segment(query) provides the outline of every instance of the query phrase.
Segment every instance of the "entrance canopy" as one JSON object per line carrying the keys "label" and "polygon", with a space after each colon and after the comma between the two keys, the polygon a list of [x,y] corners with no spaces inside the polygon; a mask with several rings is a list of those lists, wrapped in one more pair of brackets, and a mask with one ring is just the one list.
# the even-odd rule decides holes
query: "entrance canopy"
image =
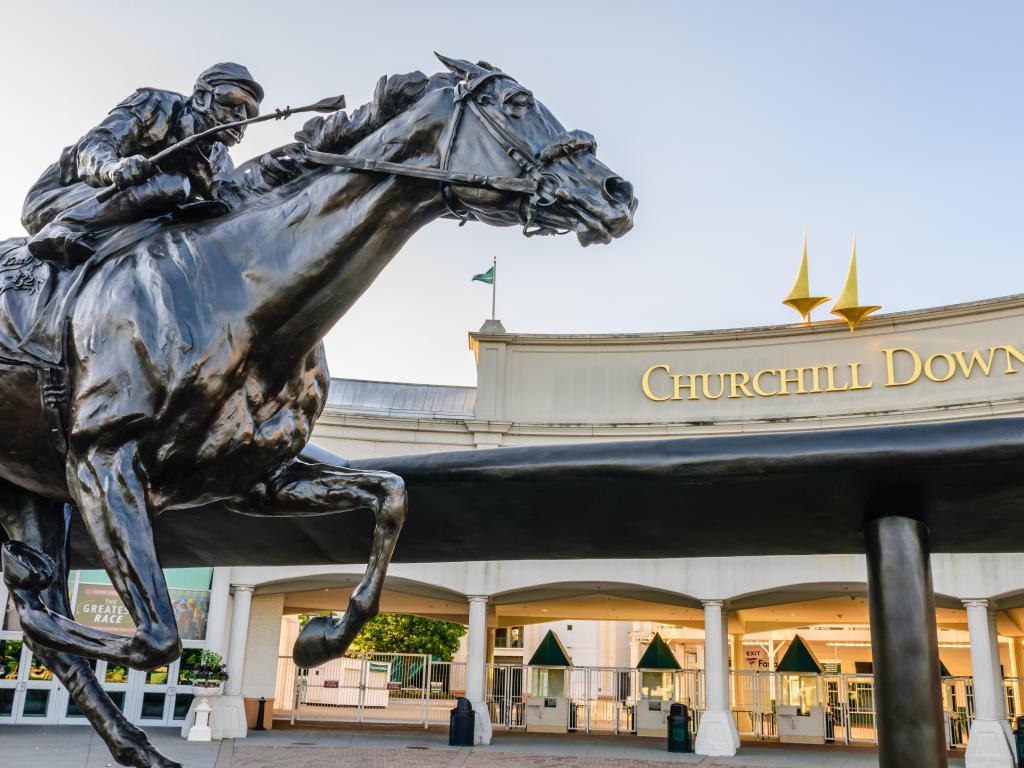
{"label": "entrance canopy", "polygon": [[[523,447],[365,459],[354,466],[388,470],[404,477],[409,493],[409,514],[394,560],[412,562],[520,559],[726,556],[864,552],[864,521],[877,516],[896,515],[919,518],[929,526],[933,552],[1018,552],[1024,539],[1024,418],[1001,418],[854,429]],[[249,517],[214,506],[165,513],[154,524],[164,567],[208,565],[281,565],[366,562],[373,522],[369,513],[289,519]],[[77,567],[96,562],[85,535],[75,540]]]}

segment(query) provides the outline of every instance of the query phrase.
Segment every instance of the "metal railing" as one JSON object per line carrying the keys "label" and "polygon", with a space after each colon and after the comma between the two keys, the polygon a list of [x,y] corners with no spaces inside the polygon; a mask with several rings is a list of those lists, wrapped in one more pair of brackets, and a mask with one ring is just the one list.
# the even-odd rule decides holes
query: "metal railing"
{"label": "metal railing", "polygon": [[[466,694],[467,664],[459,662],[439,662],[420,654],[366,653],[334,660],[313,669],[298,669],[290,657],[282,656],[278,661],[274,715],[295,720],[432,725],[446,725],[457,698]],[[638,702],[644,699],[643,670],[608,667],[575,667],[568,670],[569,731],[592,733],[628,734],[636,732],[635,714]],[[877,742],[873,676],[858,674],[801,675],[802,705],[821,706],[824,716],[825,743],[868,744]],[[780,705],[798,704],[787,691],[787,675],[775,672],[739,671],[730,673],[730,703],[741,737],[769,741],[779,738],[778,715]],[[525,729],[525,702],[530,693],[530,666],[515,664],[487,664],[485,671],[485,697],[493,728],[506,730]],[[948,746],[965,748],[974,714],[973,682],[971,677],[942,677],[941,686]],[[680,670],[673,673],[657,694],[689,706],[695,727],[704,708],[705,675],[699,670]],[[1003,681],[1007,715],[1011,719],[1024,714],[1024,678],[1008,678]]]}
{"label": "metal railing", "polygon": [[466,692],[466,663],[434,661],[428,654],[364,653],[334,660],[310,669],[297,668],[290,657],[279,657],[274,715],[289,718],[293,724],[296,720],[365,723],[414,724],[426,726],[434,724],[446,725],[457,698]]}
{"label": "metal railing", "polygon": [[[802,705],[821,706],[824,716],[824,738],[825,743],[864,744],[877,743],[876,716],[874,702],[874,679],[872,675],[854,674],[800,675],[804,689],[809,695]],[[741,736],[758,739],[778,739],[778,708],[780,704],[799,704],[787,699],[785,680],[794,676],[771,672],[739,672],[730,674],[731,704]],[[946,722],[947,742],[950,747],[963,748],[967,745],[970,723],[974,715],[972,678],[968,677],[942,677],[941,682],[943,710]],[[1021,690],[1022,680],[1006,679],[1005,684],[1008,717],[1012,718],[1022,703],[1017,692]]]}

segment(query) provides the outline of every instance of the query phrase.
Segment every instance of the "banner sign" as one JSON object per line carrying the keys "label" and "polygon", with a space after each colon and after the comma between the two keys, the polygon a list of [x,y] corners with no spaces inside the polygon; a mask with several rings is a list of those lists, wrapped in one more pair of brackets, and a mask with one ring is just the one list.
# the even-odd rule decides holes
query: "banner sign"
{"label": "banner sign", "polygon": [[[75,620],[87,626],[103,630],[115,634],[129,636],[135,634],[136,626],[113,586],[96,584],[80,583],[76,594],[74,610]],[[169,593],[180,637],[184,640],[205,640],[210,596],[209,591],[199,590],[170,589]]]}

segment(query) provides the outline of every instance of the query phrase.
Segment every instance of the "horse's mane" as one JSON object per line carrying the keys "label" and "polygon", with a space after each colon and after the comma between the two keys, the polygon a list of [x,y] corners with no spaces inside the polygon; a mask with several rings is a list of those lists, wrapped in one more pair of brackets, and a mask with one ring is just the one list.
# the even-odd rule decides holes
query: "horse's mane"
{"label": "horse's mane", "polygon": [[247,199],[268,192],[320,167],[309,162],[304,153],[304,147],[327,152],[344,153],[422,100],[429,93],[441,88],[454,86],[458,77],[445,71],[428,77],[418,70],[410,73],[382,77],[378,80],[372,99],[349,114],[344,110],[309,119],[295,135],[295,142],[284,145],[242,164],[237,170],[239,192]]}

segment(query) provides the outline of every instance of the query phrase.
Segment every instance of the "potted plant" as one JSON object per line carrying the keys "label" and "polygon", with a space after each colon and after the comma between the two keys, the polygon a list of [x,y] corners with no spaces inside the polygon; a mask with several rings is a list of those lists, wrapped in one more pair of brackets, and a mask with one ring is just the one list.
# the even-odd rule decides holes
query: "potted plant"
{"label": "potted plant", "polygon": [[190,672],[189,681],[196,696],[205,697],[218,695],[221,691],[223,684],[229,677],[222,657],[216,652],[209,650],[203,650],[197,662]]}
{"label": "potted plant", "polygon": [[187,735],[188,741],[212,741],[212,730],[210,726],[212,711],[210,699],[221,694],[223,683],[229,678],[221,655],[209,650],[203,650],[188,675],[188,680],[191,685],[197,701],[195,705],[195,721]]}

